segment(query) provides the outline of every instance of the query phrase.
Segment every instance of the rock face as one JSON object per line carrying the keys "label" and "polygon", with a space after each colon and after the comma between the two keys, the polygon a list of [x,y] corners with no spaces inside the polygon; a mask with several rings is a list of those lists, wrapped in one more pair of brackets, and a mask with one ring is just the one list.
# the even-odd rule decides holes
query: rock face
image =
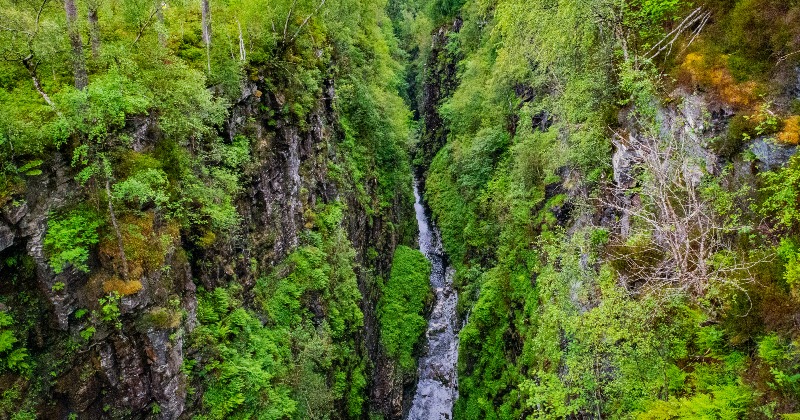
{"label": "rock face", "polygon": [[[61,357],[64,368],[54,379],[52,392],[56,403],[40,407],[36,410],[51,418],[61,418],[70,413],[77,413],[88,418],[127,413],[133,417],[150,411],[153,405],[160,406],[160,418],[175,419],[185,410],[186,380],[181,372],[182,356],[182,332],[189,331],[194,323],[194,286],[188,273],[188,265],[176,258],[175,251],[167,255],[165,263],[173,267],[173,276],[163,276],[160,272],[143,274],[140,278],[142,287],[139,293],[123,297],[119,304],[122,328],[96,331],[95,343],[82,350],[63,349],[72,340],[80,340],[79,333],[87,327],[87,318],[77,319],[76,310],[96,306],[98,290],[89,275],[71,268],[56,274],[50,266],[44,248],[44,241],[49,213],[81,199],[66,158],[56,152],[43,174],[29,179],[24,194],[17,198],[17,203],[5,206],[0,223],[0,252],[7,257],[29,259],[33,264],[32,276],[35,282],[14,284],[19,294],[39,297],[44,303],[44,315],[36,329],[39,338],[33,352],[53,349],[54,357]],[[157,307],[164,306],[169,296],[179,296],[185,304],[186,320],[172,328],[159,328],[134,324],[139,315]],[[96,266],[101,263],[94,257],[89,263]],[[25,309],[21,307],[10,307],[12,311]],[[176,339],[169,338],[172,333],[178,333]]]}
{"label": "rock face", "polygon": [[460,59],[447,45],[451,41],[449,35],[460,31],[463,21],[457,17],[451,24],[440,28],[432,35],[431,48],[430,54],[427,58],[423,74],[424,79],[417,109],[417,119],[424,122],[416,156],[416,161],[420,170],[419,178],[422,192],[424,191],[426,173],[433,159],[446,142],[448,134],[447,125],[440,114],[438,108],[445,100],[449,98],[458,86],[457,65]]}
{"label": "rock face", "polygon": [[[139,278],[141,289],[119,299],[119,327],[104,324],[89,336],[91,341],[75,350],[70,343],[83,343],[81,336],[92,325],[83,310],[98,307],[98,299],[106,295],[96,274],[110,261],[95,253],[89,257],[90,275],[70,268],[57,275],[51,268],[43,245],[50,213],[82,201],[68,158],[58,153],[42,165],[45,173],[29,178],[26,189],[3,207],[0,216],[0,257],[32,262],[31,281],[2,286],[2,293],[29,295],[45,303],[36,331],[34,353],[50,352],[58,362],[53,362],[52,399],[33,409],[47,418],[65,418],[72,413],[82,418],[148,418],[171,419],[192,417],[187,399],[188,379],[181,369],[185,358],[184,337],[197,325],[195,287],[214,288],[236,278],[248,294],[261,272],[281,262],[299,244],[299,236],[306,223],[306,213],[318,204],[340,199],[350,207],[343,224],[357,254],[359,288],[363,294],[364,332],[358,339],[368,361],[376,361],[380,356],[375,305],[379,292],[374,277],[388,273],[399,233],[386,226],[399,226],[411,213],[411,203],[397,203],[385,218],[368,215],[353,193],[340,193],[341,180],[333,181],[327,165],[341,160],[335,146],[342,136],[333,103],[335,88],[332,82],[326,82],[321,97],[302,122],[281,114],[285,99],[253,81],[246,86],[219,135],[230,140],[241,134],[255,140],[242,194],[235,204],[244,223],[235,242],[201,248],[184,239],[168,246],[162,263],[171,269],[144,271]],[[150,151],[155,141],[151,118],[141,117],[129,123],[135,151]],[[368,386],[402,394],[404,385],[376,373]],[[365,186],[366,195],[374,197],[378,182],[371,180]],[[12,378],[0,375],[0,390],[9,388]],[[371,403],[374,412],[387,407],[382,399]],[[166,229],[165,222],[154,219],[154,229]],[[156,322],[154,314],[166,316],[167,321]],[[21,305],[10,310],[26,311]]]}

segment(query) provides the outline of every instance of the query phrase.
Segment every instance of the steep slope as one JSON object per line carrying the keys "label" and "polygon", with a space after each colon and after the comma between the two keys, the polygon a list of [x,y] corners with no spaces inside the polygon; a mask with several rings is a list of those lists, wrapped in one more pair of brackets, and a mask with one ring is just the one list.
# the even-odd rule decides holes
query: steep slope
{"label": "steep slope", "polygon": [[[0,288],[0,418],[360,418],[373,414],[400,417],[405,386],[413,382],[415,367],[399,369],[399,355],[386,351],[378,311],[397,245],[415,243],[411,172],[408,162],[408,112],[398,93],[403,74],[382,2],[253,2],[246,4],[164,4],[73,2],[61,3],[4,3],[2,38],[0,144],[3,166],[0,181],[0,276],[4,279]],[[387,401],[376,389],[398,397]]]}
{"label": "steep slope", "polygon": [[[402,3],[401,37],[408,51],[417,52],[417,79],[426,81],[419,91],[447,93],[417,107],[424,120],[417,163],[426,175],[425,197],[442,232],[443,245],[455,268],[464,325],[459,343],[459,393],[454,418],[773,418],[798,411],[797,283],[794,278],[797,204],[792,180],[797,168],[796,149],[798,4],[766,0],[684,2],[680,1],[439,1]],[[456,85],[435,76],[440,68],[457,68]],[[446,47],[436,45],[455,20],[460,29],[446,37]],[[441,49],[458,62],[441,61]]]}

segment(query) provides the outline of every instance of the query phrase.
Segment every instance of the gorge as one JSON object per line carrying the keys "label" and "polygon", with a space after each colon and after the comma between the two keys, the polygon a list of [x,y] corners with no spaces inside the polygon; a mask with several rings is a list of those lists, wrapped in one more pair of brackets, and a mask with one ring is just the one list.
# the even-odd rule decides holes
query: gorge
{"label": "gorge", "polygon": [[0,419],[586,419],[794,419],[800,417],[800,82],[800,2],[794,0],[244,0],[0,0]]}

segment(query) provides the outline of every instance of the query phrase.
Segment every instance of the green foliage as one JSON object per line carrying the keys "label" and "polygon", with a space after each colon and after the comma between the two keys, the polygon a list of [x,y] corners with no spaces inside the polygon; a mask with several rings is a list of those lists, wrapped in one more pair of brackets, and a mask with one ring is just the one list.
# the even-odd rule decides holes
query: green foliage
{"label": "green foliage", "polygon": [[104,142],[125,126],[126,116],[130,114],[142,113],[150,106],[150,100],[143,94],[148,91],[138,82],[127,76],[118,68],[112,68],[108,73],[93,80],[85,90],[67,89],[60,99],[63,109],[64,124],[72,130],[79,132],[85,135],[89,141],[98,142]]}
{"label": "green foliage", "polygon": [[800,157],[794,156],[785,167],[777,170],[763,173],[765,184],[761,192],[766,195],[761,208],[762,213],[774,217],[778,226],[796,232],[800,221],[800,209],[798,205],[800,201],[800,192],[797,187],[800,183]]}
{"label": "green foliage", "polygon": [[101,320],[108,323],[113,326],[118,330],[122,328],[121,313],[119,305],[120,304],[121,296],[118,292],[114,291],[106,296],[99,299],[100,310],[99,315]]}
{"label": "green foliage", "polygon": [[[698,303],[679,294],[649,295],[633,273],[620,272],[611,246],[620,236],[607,210],[611,137],[667,137],[665,116],[675,105],[662,98],[677,87],[662,76],[676,53],[671,50],[650,63],[651,48],[699,4],[678,0],[496,1],[471,0],[449,15],[463,17],[463,26],[446,47],[460,60],[457,87],[438,109],[445,126],[434,128],[448,140],[427,169],[426,195],[456,273],[462,314],[470,315],[460,334],[459,395],[454,414],[455,418],[566,418],[570,417],[647,418],[750,418],[766,400],[761,381],[753,377],[755,331],[765,327],[761,318],[737,328],[733,313],[748,312],[746,300],[762,298],[760,290],[732,291],[757,270],[721,275]],[[762,248],[756,207],[796,234],[794,161],[784,170],[764,175],[766,204],[748,208],[758,197],[730,170],[702,180],[695,195],[705,201],[729,244],[703,262],[721,271],[768,251]],[[733,120],[728,134],[708,146],[724,157],[733,158],[750,137],[771,136],[779,129],[777,114],[767,107],[743,111]],[[701,5],[712,9],[715,22],[704,29],[710,38],[724,37],[732,8],[743,22],[757,14],[778,16],[792,7],[772,1],[712,2]],[[399,6],[400,30],[409,45],[426,54],[413,40],[436,31],[420,25],[417,34],[407,35],[421,22],[419,10],[429,7],[426,18],[436,17],[440,1]],[[650,234],[628,237],[623,252],[646,261],[655,239]],[[753,68],[762,58],[733,53],[725,58],[726,66],[741,67],[733,77],[767,71]],[[796,246],[785,242],[780,248],[787,286],[795,290]],[[738,45],[726,45],[727,52],[749,50],[746,44],[770,36],[783,22]],[[428,55],[419,76],[447,64],[444,57]],[[648,210],[648,189],[643,183],[630,192]],[[680,155],[680,168],[695,167],[692,158]],[[792,378],[794,361],[786,361],[782,369]],[[727,71],[712,75],[735,85]],[[728,40],[746,35],[743,24]],[[786,45],[788,38],[770,40],[771,45]],[[765,308],[761,317],[778,317]],[[604,229],[587,228],[599,222]],[[685,199],[677,196],[670,205]]]}
{"label": "green foliage", "polygon": [[796,299],[800,298],[800,248],[795,240],[788,238],[783,238],[777,250],[778,255],[780,256],[784,263],[784,273],[783,278],[791,290],[793,295]]}
{"label": "green foliage", "polygon": [[77,269],[86,272],[90,271],[87,264],[91,247],[99,242],[99,230],[104,222],[95,212],[89,209],[84,208],[71,211],[62,216],[52,215],[48,221],[48,228],[44,243],[49,255],[51,268],[57,273],[62,272],[69,264]]}
{"label": "green foliage", "polygon": [[[300,246],[268,273],[258,273],[259,248],[254,250],[249,278],[260,277],[253,291],[232,286],[199,292],[198,326],[190,338],[192,386],[202,394],[193,410],[207,418],[300,418],[359,417],[365,405],[368,363],[363,357],[361,297],[356,281],[355,252],[341,225],[344,213],[366,214],[366,228],[375,228],[381,238],[392,237],[367,255],[362,267],[366,284],[372,284],[382,248],[411,240],[414,219],[410,216],[411,178],[407,157],[410,135],[410,115],[398,92],[404,85],[403,69],[384,1],[302,0],[211,2],[212,45],[203,45],[198,4],[175,2],[165,5],[138,1],[96,2],[100,45],[95,48],[86,2],[77,2],[89,84],[81,89],[74,88],[73,57],[61,3],[20,1],[0,3],[0,90],[0,204],[21,202],[28,181],[65,172],[79,182],[72,198],[87,202],[51,216],[44,247],[56,273],[71,265],[83,271],[96,268],[88,283],[92,289],[112,275],[110,282],[137,284],[141,270],[162,270],[154,303],[146,313],[130,313],[141,327],[174,328],[181,312],[158,301],[165,286],[171,291],[170,256],[197,258],[193,251],[216,255],[222,247],[248,247],[240,233],[253,227],[243,222],[236,204],[249,201],[241,195],[257,174],[256,150],[276,152],[269,139],[285,126],[296,127],[301,137],[321,123],[324,143],[314,144],[312,170],[352,208],[301,192],[304,207],[323,201],[329,205],[306,209],[310,220]],[[99,298],[99,308],[88,317],[79,309],[74,318],[82,328],[71,345],[86,346],[85,341],[102,339],[98,320],[119,330],[122,324],[121,297],[114,293]],[[95,245],[99,245],[97,264],[88,264]],[[72,160],[72,170],[61,165],[63,157]],[[110,415],[116,414],[113,403],[104,409]],[[125,256],[129,273],[120,271]],[[53,292],[73,293],[56,285]]]}
{"label": "green foliage", "polygon": [[[363,406],[366,382],[363,362],[356,357],[355,334],[363,324],[363,316],[358,305],[361,298],[353,270],[355,254],[341,227],[342,206],[335,204],[318,209],[316,230],[306,232],[305,243],[291,254],[270,276],[260,279],[255,290],[258,309],[253,311],[242,308],[238,296],[242,289],[234,286],[201,293],[198,314],[200,325],[192,334],[191,345],[203,354],[203,362],[194,366],[193,375],[207,383],[202,406],[208,418],[308,418],[314,413],[329,413],[335,403],[346,407],[350,416],[358,416]],[[267,322],[263,325],[258,316],[266,317]]]}
{"label": "green foliage", "polygon": [[416,368],[413,353],[424,333],[427,322],[424,316],[426,305],[430,305],[432,298],[429,280],[431,268],[430,263],[421,252],[402,245],[397,247],[393,256],[391,274],[383,289],[383,294],[378,304],[381,342],[389,355],[396,360],[402,368],[412,372]]}
{"label": "green foliage", "polygon": [[25,375],[29,374],[32,368],[31,361],[28,350],[25,346],[25,343],[20,341],[15,330],[15,323],[13,318],[5,311],[0,311],[0,369],[15,372]]}
{"label": "green foliage", "polygon": [[773,333],[762,338],[758,344],[758,355],[768,366],[773,378],[770,386],[788,394],[796,398],[800,396],[800,347],[796,341],[790,342],[777,334]]}
{"label": "green foliage", "polygon": [[163,171],[156,169],[147,169],[135,173],[123,181],[116,183],[113,188],[113,197],[114,199],[130,203],[129,206],[135,208],[140,208],[151,203],[157,207],[163,206],[169,201],[169,197],[166,191],[168,180],[166,175]]}
{"label": "green foliage", "polygon": [[204,365],[193,373],[207,384],[203,399],[205,414],[198,417],[215,419],[228,418],[249,418],[278,419],[294,414],[296,403],[289,398],[289,389],[274,378],[286,371],[286,366],[281,363],[285,350],[273,331],[263,327],[253,313],[237,307],[238,303],[225,289],[218,288],[211,292],[201,292],[198,301],[198,320],[200,324],[192,335],[192,347],[202,351],[207,359]]}
{"label": "green foliage", "polygon": [[710,392],[699,393],[691,397],[677,398],[673,397],[666,401],[659,401],[655,403],[645,412],[639,414],[637,418],[642,420],[649,419],[680,419],[701,418],[724,419],[737,419],[745,417],[748,410],[752,404],[755,396],[752,390],[743,385],[729,385],[720,387],[713,387]]}

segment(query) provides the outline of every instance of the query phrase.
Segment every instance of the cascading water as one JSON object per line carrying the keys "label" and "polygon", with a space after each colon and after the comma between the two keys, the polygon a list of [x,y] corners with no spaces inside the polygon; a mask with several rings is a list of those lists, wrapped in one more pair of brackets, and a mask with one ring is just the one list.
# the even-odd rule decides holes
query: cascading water
{"label": "cascading water", "polygon": [[445,264],[439,230],[432,225],[424,211],[416,179],[414,183],[415,209],[420,234],[419,239],[420,251],[428,258],[432,265],[430,281],[435,293],[436,301],[427,327],[425,351],[419,362],[417,388],[407,420],[430,420],[451,419],[453,404],[457,396],[457,378],[456,365],[458,353],[457,318],[456,310],[457,294],[453,287],[453,270]]}

